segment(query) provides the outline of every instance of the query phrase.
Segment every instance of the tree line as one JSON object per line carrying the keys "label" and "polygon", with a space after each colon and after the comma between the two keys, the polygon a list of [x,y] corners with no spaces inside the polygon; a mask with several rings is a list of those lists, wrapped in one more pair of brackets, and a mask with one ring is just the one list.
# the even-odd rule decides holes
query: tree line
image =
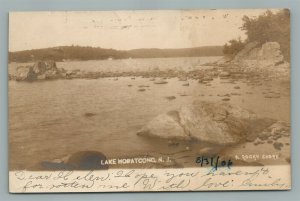
{"label": "tree line", "polygon": [[146,49],[120,50],[91,47],[73,46],[63,46],[59,47],[29,50],[13,52],[9,52],[9,62],[30,62],[40,60],[52,60],[56,61],[75,60],[95,60],[114,59],[137,58],[150,58],[173,57],[185,57],[208,56],[223,56],[222,46],[210,46],[190,48],[174,49],[156,49],[158,48]]}

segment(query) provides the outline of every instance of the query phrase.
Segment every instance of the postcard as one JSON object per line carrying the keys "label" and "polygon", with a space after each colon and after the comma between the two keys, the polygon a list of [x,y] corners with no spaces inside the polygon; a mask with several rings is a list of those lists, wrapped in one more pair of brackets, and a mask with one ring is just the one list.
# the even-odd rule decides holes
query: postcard
{"label": "postcard", "polygon": [[265,190],[291,190],[290,67],[290,11],[286,9],[211,9],[207,10],[139,10],[125,11],[10,12],[9,17],[9,62],[8,67],[9,89],[9,189],[11,193],[90,192],[193,191]]}

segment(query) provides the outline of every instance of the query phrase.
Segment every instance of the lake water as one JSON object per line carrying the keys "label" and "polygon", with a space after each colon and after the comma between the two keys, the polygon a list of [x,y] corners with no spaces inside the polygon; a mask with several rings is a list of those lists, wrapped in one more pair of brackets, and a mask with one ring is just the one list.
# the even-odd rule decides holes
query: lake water
{"label": "lake water", "polygon": [[[159,151],[153,145],[135,133],[154,117],[169,110],[176,109],[197,99],[213,101],[221,101],[219,94],[237,92],[234,86],[240,86],[239,92],[242,96],[231,96],[230,102],[256,112],[259,116],[275,118],[279,120],[289,121],[289,85],[280,83],[271,83],[261,86],[252,86],[245,83],[224,83],[219,79],[215,79],[211,82],[211,86],[200,84],[195,80],[189,80],[190,86],[184,86],[177,78],[167,79],[168,84],[159,85],[155,84],[147,78],[138,77],[134,79],[124,77],[117,80],[106,78],[91,80],[80,79],[68,80],[59,80],[35,82],[23,82],[9,81],[9,121],[10,169],[29,169],[36,164],[42,161],[48,161],[66,156],[78,151],[93,150],[102,152],[109,157],[120,156],[135,153],[145,154]],[[186,70],[199,67],[199,61],[205,63],[219,58],[177,58],[173,59],[141,59],[126,61],[122,60],[104,61],[69,62],[57,64],[61,67],[68,69],[83,69],[87,71],[96,71],[100,70],[121,71],[158,68],[179,68]],[[263,92],[269,87],[281,93],[281,99],[264,99]],[[140,85],[148,85],[143,92],[138,91]],[[175,100],[168,100],[166,96],[175,96]],[[171,152],[176,150],[165,149]],[[123,65],[127,62],[132,64]]]}
{"label": "lake water", "polygon": [[[203,64],[221,59],[223,57],[217,56],[213,57],[190,57],[168,58],[150,58],[144,59],[140,58],[134,59],[104,60],[77,61],[57,62],[57,67],[66,69],[67,70],[74,70],[78,69],[82,71],[93,72],[134,72],[143,71],[162,70],[164,71],[169,69],[189,71],[201,68],[201,64]],[[10,63],[9,74],[14,74],[18,66],[23,65],[32,65],[32,63]]]}

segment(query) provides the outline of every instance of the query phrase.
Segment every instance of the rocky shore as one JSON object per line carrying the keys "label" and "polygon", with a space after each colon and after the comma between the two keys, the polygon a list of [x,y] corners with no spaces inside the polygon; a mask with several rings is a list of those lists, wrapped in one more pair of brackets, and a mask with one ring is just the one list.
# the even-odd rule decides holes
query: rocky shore
{"label": "rocky shore", "polygon": [[198,80],[199,83],[206,84],[218,77],[229,82],[233,82],[237,80],[242,80],[246,82],[253,83],[257,85],[261,84],[265,81],[276,80],[289,81],[290,77],[290,64],[285,61],[279,49],[280,47],[278,43],[274,42],[268,42],[257,48],[257,43],[250,43],[233,58],[230,59],[225,57],[217,62],[204,64],[202,68],[195,70],[186,71],[169,69],[164,71],[157,69],[149,71],[127,72],[91,72],[83,71],[78,69],[74,70],[66,70],[62,68],[57,68],[55,61],[39,61],[31,65],[17,67],[15,74],[9,74],[9,79],[19,81],[35,81],[59,79],[96,79],[108,77],[114,78],[123,77],[138,77],[149,78],[157,84],[165,84],[168,82],[161,80],[177,77],[181,81],[186,81],[189,79]]}
{"label": "rocky shore", "polygon": [[[58,67],[54,61],[39,61],[32,65],[18,67],[15,74],[10,74],[9,79],[21,82],[30,82],[63,79],[92,79],[109,78],[113,81],[120,82],[121,77],[128,77],[130,81],[137,81],[139,77],[146,78],[149,82],[138,85],[127,83],[129,87],[134,88],[140,93],[144,93],[153,88],[154,84],[159,88],[170,84],[172,77],[186,89],[193,83],[213,90],[214,80],[218,79],[221,84],[233,84],[230,91],[225,93],[210,93],[199,95],[193,103],[184,105],[174,110],[162,113],[155,117],[150,121],[137,129],[137,135],[148,143],[160,144],[156,151],[148,154],[152,156],[171,156],[173,163],[169,167],[179,167],[194,166],[195,157],[201,155],[214,155],[227,156],[233,158],[237,153],[264,152],[268,150],[279,153],[286,163],[289,159],[289,153],[285,153],[289,146],[290,132],[289,122],[283,122],[274,118],[262,118],[249,110],[239,107],[232,103],[233,97],[245,97],[255,92],[255,90],[243,91],[243,83],[254,88],[265,85],[262,97],[271,101],[280,99],[282,95],[277,89],[265,84],[272,81],[290,83],[290,64],[285,61],[279,49],[279,43],[269,42],[260,46],[256,43],[250,43],[233,58],[224,58],[216,62],[206,64],[195,70],[184,71],[171,69],[164,71],[157,69],[149,71],[125,72],[90,72],[79,70],[66,70]],[[178,96],[174,94],[165,95],[164,100],[176,102],[180,96],[188,96],[184,91]],[[43,164],[43,169],[54,164],[69,164],[69,159],[61,160]],[[87,156],[81,153],[79,159],[72,163],[71,169],[77,167]],[[200,101],[202,96],[211,97],[216,96],[218,101]],[[255,165],[263,165],[266,161],[255,161]],[[241,161],[234,161],[239,165],[250,165]],[[85,117],[92,117],[94,113],[85,113]],[[175,151],[171,155],[169,150]]]}
{"label": "rocky shore", "polygon": [[[213,155],[218,154],[225,156],[234,158],[236,154],[241,152],[247,154],[254,152],[265,154],[269,150],[275,150],[280,153],[283,161],[289,162],[289,153],[282,153],[282,147],[289,147],[290,131],[289,123],[267,118],[260,118],[251,111],[227,103],[232,95],[242,95],[238,92],[229,94],[217,94],[224,99],[220,102],[195,101],[192,105],[186,105],[174,111],[170,111],[156,117],[137,132],[137,135],[157,139],[165,140],[169,146],[184,144],[189,144],[197,142],[199,145],[196,152],[201,155],[206,154]],[[270,42],[257,47],[258,43],[250,43],[232,59],[224,58],[218,62],[207,64],[212,67],[205,77],[196,77],[200,82],[209,86],[209,82],[217,76],[225,83],[234,83],[238,81],[244,82],[254,87],[264,85],[266,82],[274,80],[282,82],[289,82],[290,70],[289,63],[285,61],[280,51],[280,47],[278,43]],[[273,91],[263,92],[265,98],[280,98],[280,94]],[[256,160],[255,165],[261,165],[266,162],[262,160]],[[239,165],[243,165],[242,161],[234,161]],[[234,89],[239,90],[240,86],[235,86]],[[258,151],[256,146],[263,146]],[[190,149],[190,144],[186,148]]]}
{"label": "rocky shore", "polygon": [[150,71],[126,72],[92,72],[82,71],[78,69],[76,70],[68,71],[62,68],[57,68],[55,62],[51,61],[39,61],[31,65],[25,66],[21,66],[17,67],[15,74],[9,74],[9,80],[24,81],[52,80],[55,79],[96,79],[109,77],[113,78],[122,77],[137,77],[150,78],[158,84],[165,84],[160,81],[154,79],[157,78],[162,78],[164,79],[178,77],[180,81],[191,79],[197,79],[201,82],[211,81],[213,78],[218,76],[218,71],[217,67],[212,67],[209,69],[207,68],[202,70],[186,71],[179,71],[170,69],[166,71],[162,71],[158,69]]}

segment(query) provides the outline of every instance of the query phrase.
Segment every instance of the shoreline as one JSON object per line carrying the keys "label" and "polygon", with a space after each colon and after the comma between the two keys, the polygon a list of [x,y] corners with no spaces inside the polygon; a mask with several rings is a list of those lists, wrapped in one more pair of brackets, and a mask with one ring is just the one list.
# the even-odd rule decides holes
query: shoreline
{"label": "shoreline", "polygon": [[[130,82],[127,87],[142,94],[152,90],[153,84],[158,85],[170,85],[175,82],[180,86],[189,87],[193,83],[208,89],[222,89],[222,85],[230,84],[230,90],[227,92],[219,92],[213,95],[209,92],[198,92],[203,95],[198,94],[197,98],[213,100],[211,99],[215,98],[224,103],[228,101],[235,104],[232,100],[236,100],[237,97],[242,97],[238,100],[241,101],[253,93],[258,93],[255,89],[264,88],[263,94],[259,92],[262,99],[277,101],[286,95],[279,94],[272,82],[280,82],[289,83],[289,76],[274,73],[272,68],[277,67],[270,67],[263,71],[259,68],[244,68],[243,66],[231,62],[223,63],[218,62],[208,63],[200,65],[198,69],[188,71],[178,70],[160,70],[128,72],[89,72],[78,70],[67,71],[61,68],[57,68],[55,63],[37,64],[26,68],[35,72],[32,80],[18,80],[14,77],[10,76],[11,80],[15,80],[19,83],[35,83],[44,82],[52,80],[65,80],[96,79],[107,78],[116,83],[124,78],[131,81],[138,80],[145,78],[149,83],[141,83],[132,87]],[[155,152],[148,152],[152,156],[158,156],[163,154],[167,155],[170,148],[179,152],[174,155],[175,162],[170,166],[184,167],[188,167],[192,164],[188,164],[198,155],[204,153],[205,150],[199,149],[199,145],[191,145],[181,142],[179,146],[175,143],[166,142],[164,145],[160,145]],[[257,150],[257,146],[264,146],[262,150],[274,150],[273,144],[270,144],[265,140],[258,139],[254,141],[237,144],[231,147],[218,150],[221,155],[223,152],[225,157],[235,153],[239,153],[244,150],[250,152]],[[169,94],[170,96],[164,98],[168,101],[178,100],[179,94]],[[44,160],[50,163],[57,159],[63,161],[62,157],[48,158]],[[85,113],[85,118],[98,118],[94,114]],[[289,148],[288,141],[283,141],[285,153]],[[248,91],[244,91],[243,86],[248,84],[249,88]],[[286,158],[282,158],[280,163],[287,163]],[[121,156],[115,153],[117,155],[108,155],[108,157],[117,157]],[[143,143],[150,144],[149,139]],[[158,86],[155,88],[160,89],[165,87]],[[214,85],[216,81],[221,85]],[[102,151],[95,148],[91,150]],[[191,160],[185,157],[189,155]],[[244,165],[249,165],[249,163],[244,163]],[[127,155],[132,156],[129,152]],[[148,85],[150,82],[150,90]],[[270,135],[272,139],[274,135]],[[272,142],[276,143],[276,139]],[[273,163],[278,163],[278,160]],[[87,149],[82,151],[88,151]],[[69,154],[75,154],[74,152]]]}

